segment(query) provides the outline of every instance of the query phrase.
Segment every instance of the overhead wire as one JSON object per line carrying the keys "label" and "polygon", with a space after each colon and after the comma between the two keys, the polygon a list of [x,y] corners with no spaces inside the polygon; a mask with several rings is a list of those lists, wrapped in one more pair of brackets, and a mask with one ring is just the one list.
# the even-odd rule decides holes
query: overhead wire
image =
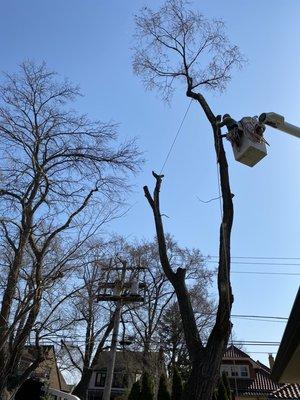
{"label": "overhead wire", "polygon": [[[233,256],[230,258],[235,259],[254,259],[271,260],[300,260],[300,257],[264,257],[244,256]],[[205,258],[217,258],[220,256],[212,255],[206,255]]]}
{"label": "overhead wire", "polygon": [[269,272],[251,271],[231,271],[231,273],[238,274],[245,274],[262,275],[270,275],[287,276],[299,276],[300,274],[300,273],[286,272]]}
{"label": "overhead wire", "polygon": [[[281,263],[263,262],[254,262],[248,261],[250,262],[240,261],[232,261],[231,264],[244,265],[259,265],[278,266],[284,266],[282,267],[289,266],[300,266],[300,263]],[[205,262],[212,263],[217,263],[217,261],[215,260],[205,259]]]}
{"label": "overhead wire", "polygon": [[[280,341],[272,341],[246,340],[234,340],[231,342],[235,345],[256,346],[263,346],[263,345],[276,347],[280,345]],[[86,343],[86,339],[75,339],[75,341],[72,337],[64,336],[63,335],[62,339],[68,340],[73,343],[71,344],[80,343]],[[47,338],[44,338],[40,340],[41,345],[42,344],[49,341],[54,342],[55,339],[60,340],[60,337],[52,336],[49,335]]]}

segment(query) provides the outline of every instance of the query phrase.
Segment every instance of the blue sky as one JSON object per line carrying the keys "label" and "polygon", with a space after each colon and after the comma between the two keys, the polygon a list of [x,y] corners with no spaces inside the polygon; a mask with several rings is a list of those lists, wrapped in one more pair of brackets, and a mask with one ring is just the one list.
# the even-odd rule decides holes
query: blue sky
{"label": "blue sky", "polygon": [[[136,186],[128,201],[133,206],[127,216],[111,225],[111,229],[132,238],[151,238],[154,234],[152,216],[143,195],[142,188],[144,184],[152,185],[151,169],[159,172],[188,104],[183,87],[179,86],[170,107],[163,103],[154,93],[145,91],[138,78],[133,75],[130,64],[134,13],[144,5],[156,7],[161,1],[137,0],[123,1],[85,0],[32,0],[22,1],[12,0],[1,4],[0,45],[0,71],[13,71],[18,63],[27,58],[47,62],[50,67],[80,85],[85,96],[78,101],[76,108],[96,119],[119,121],[121,137],[137,136],[147,159],[143,172],[131,181]],[[207,98],[214,112],[219,115],[228,112],[238,119],[245,115],[256,115],[269,110],[283,114],[289,122],[300,125],[299,22],[300,4],[298,0],[291,0],[287,3],[282,0],[263,1],[253,0],[203,0],[193,2],[207,17],[221,17],[226,21],[230,38],[239,46],[249,61],[244,69],[235,73],[226,93],[221,95],[208,93]],[[252,169],[234,161],[229,142],[226,146],[230,167],[232,190],[235,195],[235,219],[232,240],[232,256],[262,257],[299,257],[299,223],[300,185],[299,162],[300,140],[275,130],[267,129],[266,138],[270,144],[268,157]],[[196,197],[207,200],[218,195],[215,158],[210,129],[197,104],[192,104],[180,135],[165,169],[165,179],[162,191],[162,209],[170,218],[165,220],[166,228],[182,245],[199,247],[204,254],[217,255],[218,235],[220,214],[218,201],[202,205]],[[299,285],[299,276],[233,274],[232,279],[235,300],[233,314],[288,316]],[[243,340],[279,341],[285,325],[281,323],[233,320],[236,338]],[[299,266],[273,266],[234,264],[232,270],[240,271],[300,272]],[[249,351],[272,351],[277,348],[248,347]],[[266,355],[253,353],[253,357],[266,361]],[[286,263],[300,263],[289,259]]]}

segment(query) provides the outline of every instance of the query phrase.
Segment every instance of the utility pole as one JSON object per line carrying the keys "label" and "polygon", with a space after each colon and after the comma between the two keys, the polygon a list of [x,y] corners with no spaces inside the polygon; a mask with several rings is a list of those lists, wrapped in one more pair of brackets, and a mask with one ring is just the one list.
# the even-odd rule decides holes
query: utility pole
{"label": "utility pole", "polygon": [[[102,400],[110,400],[112,386],[114,373],[117,350],[119,330],[120,321],[122,309],[124,302],[143,302],[144,298],[137,293],[137,290],[144,288],[144,285],[135,281],[131,282],[125,282],[126,274],[126,270],[131,270],[135,269],[131,267],[127,268],[127,262],[121,259],[122,268],[108,268],[111,270],[121,271],[121,275],[120,279],[112,283],[104,283],[99,287],[113,289],[113,294],[98,294],[98,301],[114,301],[116,305],[114,320],[114,325],[112,335],[110,350],[108,353],[107,372],[105,381],[105,385]],[[124,289],[129,288],[129,293],[124,294]],[[142,268],[136,268],[137,270]]]}
{"label": "utility pole", "polygon": [[112,386],[114,369],[115,365],[117,347],[119,330],[120,319],[121,315],[122,307],[122,301],[121,296],[125,279],[126,272],[126,268],[127,264],[126,261],[122,261],[122,265],[121,278],[119,282],[116,282],[114,293],[116,296],[120,296],[120,299],[116,303],[116,307],[114,320],[114,324],[110,350],[108,354],[108,358],[107,373],[105,382],[105,386],[103,394],[103,400],[110,400],[111,390]]}

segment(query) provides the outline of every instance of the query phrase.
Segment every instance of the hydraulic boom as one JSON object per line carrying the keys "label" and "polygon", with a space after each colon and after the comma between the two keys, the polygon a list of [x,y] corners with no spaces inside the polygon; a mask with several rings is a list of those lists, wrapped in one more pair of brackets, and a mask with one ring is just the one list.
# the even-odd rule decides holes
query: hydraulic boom
{"label": "hydraulic boom", "polygon": [[278,114],[273,112],[268,112],[270,113],[262,113],[259,117],[259,121],[264,124],[287,133],[296,137],[300,138],[300,128],[296,126],[289,123],[285,122],[284,116]]}

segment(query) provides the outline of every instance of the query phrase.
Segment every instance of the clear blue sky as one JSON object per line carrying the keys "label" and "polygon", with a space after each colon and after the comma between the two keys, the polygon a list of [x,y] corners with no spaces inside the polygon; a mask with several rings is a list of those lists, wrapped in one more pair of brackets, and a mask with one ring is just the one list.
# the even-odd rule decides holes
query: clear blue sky
{"label": "clear blue sky", "polygon": [[[155,234],[152,217],[142,193],[142,185],[152,185],[151,169],[159,171],[188,104],[182,87],[178,89],[170,108],[162,103],[155,93],[146,92],[131,70],[129,49],[132,45],[133,15],[144,5],[156,7],[161,1],[137,0],[124,1],[84,0],[30,0],[24,1],[10,0],[1,4],[0,43],[0,70],[13,71],[18,63],[26,58],[47,62],[49,66],[80,85],[85,96],[77,103],[77,108],[95,118],[119,121],[122,136],[138,136],[147,161],[143,172],[134,180],[135,190],[127,201],[134,206],[125,218],[116,222],[111,228],[116,232],[133,237],[151,237]],[[252,0],[203,0],[194,3],[207,17],[221,17],[226,21],[231,39],[238,44],[249,61],[248,67],[235,74],[226,94],[209,94],[207,98],[216,114],[230,113],[237,118],[267,111],[280,112],[291,123],[300,124],[300,79],[299,22],[300,4],[298,0],[291,0],[287,3],[281,0],[264,1]],[[269,128],[265,136],[270,144],[268,157],[252,169],[235,162],[232,157],[230,145],[226,144],[228,154],[235,205],[235,220],[232,238],[232,256],[300,257],[299,245],[300,163],[299,158],[300,140]],[[218,195],[216,169],[210,129],[197,105],[193,104],[165,170],[166,175],[162,195],[162,209],[170,218],[166,220],[166,228],[182,245],[199,247],[204,254],[216,255],[218,246],[219,208],[218,201],[206,205],[198,202],[196,196],[206,200]],[[299,284],[299,276],[233,274],[232,279],[235,298],[233,314],[288,316]],[[233,320],[236,338],[243,340],[280,341],[284,325],[280,323]],[[233,271],[249,271],[300,272],[299,266],[284,267],[234,264]],[[248,347],[249,351],[269,351],[267,347]],[[266,361],[266,355],[253,353],[253,357]]]}

